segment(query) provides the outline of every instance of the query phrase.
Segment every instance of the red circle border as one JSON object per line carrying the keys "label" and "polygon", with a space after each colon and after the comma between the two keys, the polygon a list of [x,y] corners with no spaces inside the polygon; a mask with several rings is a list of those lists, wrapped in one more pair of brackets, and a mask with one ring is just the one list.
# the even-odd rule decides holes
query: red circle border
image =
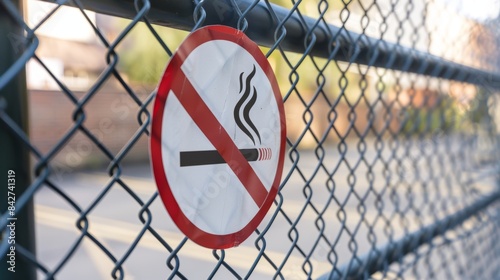
{"label": "red circle border", "polygon": [[183,62],[192,51],[202,44],[214,40],[226,40],[237,44],[251,54],[269,79],[276,101],[280,117],[280,148],[277,168],[275,178],[266,198],[254,218],[244,227],[239,231],[230,234],[222,235],[211,234],[200,229],[189,220],[181,210],[173,195],[165,175],[161,149],[162,121],[167,98],[175,72],[179,70],[181,65],[169,63],[160,82],[153,108],[152,129],[150,140],[150,155],[154,177],[157,185],[158,191],[167,211],[178,228],[190,239],[201,246],[213,249],[224,249],[237,246],[249,237],[266,215],[278,191],[284,164],[284,155],[286,143],[286,124],[282,97],[273,71],[267,59],[257,45],[241,31],[225,26],[214,25],[201,28],[190,34],[183,42],[170,60],[171,63],[176,55]]}

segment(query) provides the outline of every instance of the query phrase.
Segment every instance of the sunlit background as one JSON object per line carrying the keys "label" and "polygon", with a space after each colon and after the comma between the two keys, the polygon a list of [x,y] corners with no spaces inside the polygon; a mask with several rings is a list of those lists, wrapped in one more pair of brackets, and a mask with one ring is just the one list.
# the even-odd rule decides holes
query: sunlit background
{"label": "sunlit background", "polygon": [[[383,18],[377,9],[370,9],[365,16],[362,7],[366,7],[370,1],[350,1],[348,14],[342,11],[344,4],[334,1],[324,17],[331,23],[340,27],[343,23],[348,30],[358,32],[377,38],[383,35],[384,40],[425,51],[456,62],[488,70],[498,69],[499,62],[498,47],[498,27],[499,0],[463,0],[459,1],[443,0],[432,1],[427,5],[426,18],[411,18],[421,16],[425,2],[417,1],[412,4],[410,17],[414,25],[405,24],[400,26],[396,14],[404,14],[408,6],[398,5],[393,15]],[[88,21],[92,22],[111,42],[129,21],[87,11],[86,19],[78,9],[62,6],[36,31],[41,43],[36,53],[57,78],[61,80],[69,89],[83,93],[94,83],[107,66],[106,59],[107,49],[97,37]],[[146,95],[156,86],[168,61],[168,54],[141,22],[116,49],[119,55],[118,70],[139,93]],[[103,133],[103,141],[117,149],[122,146],[121,139],[125,139],[135,131],[136,125],[133,121],[131,100],[121,96],[94,102],[96,106],[109,101],[115,114],[107,114],[110,110],[96,110],[95,119],[87,120],[98,130],[106,130],[107,122],[113,123],[113,134]],[[51,146],[71,123],[70,119],[60,119],[61,114],[32,105],[32,139],[43,150]],[[418,108],[419,98],[412,95],[422,95],[429,91],[437,92],[443,90],[442,83],[438,85],[437,79],[409,79],[410,75],[397,78],[401,86],[408,87],[408,91],[396,92],[390,85],[395,83],[396,76],[384,75],[381,80],[388,85],[384,89],[386,98],[398,98],[403,106],[412,100]],[[58,91],[59,87],[53,78],[36,61],[32,60],[27,65],[28,87],[33,101],[54,104],[65,101],[57,98],[51,91]],[[99,165],[103,158],[91,147],[72,147],[81,153],[67,155],[63,151],[58,160],[66,156],[73,166],[86,166]],[[314,71],[307,71],[308,67],[313,67],[311,61],[305,60],[297,71],[301,78],[297,85],[298,91],[305,96],[311,96],[317,88]],[[28,0],[26,6],[27,22],[33,26],[38,23],[56,6],[50,3]],[[290,89],[289,73],[290,67],[280,60],[279,53],[275,52],[268,57],[278,78],[284,96]],[[449,94],[455,101],[458,111],[476,97],[476,88],[466,84],[467,90],[462,90],[462,85],[448,84]],[[343,101],[356,100],[361,93],[355,80],[360,80],[360,73],[356,67],[349,67],[346,74],[351,82],[347,87]],[[157,26],[156,31],[173,51],[188,33]],[[365,78],[368,82],[368,89],[363,94],[374,98],[379,95],[376,87],[380,76],[371,68]],[[134,161],[148,161],[147,141],[143,139],[141,143],[128,158]],[[293,119],[302,109],[297,99],[292,97],[285,102],[287,117]],[[302,12],[313,17],[318,15],[316,1],[308,1],[301,6]],[[340,90],[337,79],[328,79],[325,89],[330,96],[337,96]],[[110,79],[105,85],[111,94],[118,94],[121,89],[116,79]],[[289,138],[296,139],[304,128],[301,124],[289,126]],[[313,130],[319,133],[325,131],[327,123],[318,118],[312,124]],[[339,76],[339,68],[331,63],[326,67],[325,74]],[[318,115],[325,115],[327,108],[318,103],[311,108]],[[314,147],[314,141],[307,135],[301,142],[301,147]],[[390,1],[377,1],[380,10],[391,11]],[[348,121],[345,117],[335,124],[340,131],[345,131]],[[290,8],[290,1],[272,1]],[[291,60],[297,62],[301,55],[289,54]],[[338,112],[349,110],[343,103],[338,106]],[[357,126],[364,127],[363,120],[358,120]],[[361,106],[357,106],[360,111],[367,110]],[[379,28],[384,19],[386,24]],[[348,64],[339,63],[341,68]]]}

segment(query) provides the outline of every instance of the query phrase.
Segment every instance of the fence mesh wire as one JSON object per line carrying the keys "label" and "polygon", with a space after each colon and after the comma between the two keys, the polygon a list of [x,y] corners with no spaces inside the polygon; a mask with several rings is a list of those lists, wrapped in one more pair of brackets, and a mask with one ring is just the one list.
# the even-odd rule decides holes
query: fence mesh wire
{"label": "fence mesh wire", "polygon": [[[150,24],[149,13],[155,1],[134,1],[131,21],[119,21],[114,34],[106,34],[99,22],[93,19],[85,1],[60,1],[36,10],[35,22],[23,17],[15,1],[2,0],[0,12],[25,31],[21,34],[10,33],[7,39],[20,57],[0,75],[0,133],[10,135],[30,151],[32,183],[23,193],[17,193],[17,210],[31,197],[35,202],[37,254],[32,254],[18,244],[17,255],[36,266],[40,279],[161,279],[248,279],[372,278],[377,279],[493,279],[499,276],[499,199],[500,150],[498,128],[500,118],[498,84],[478,76],[475,84],[446,79],[446,74],[426,63],[419,74],[394,69],[394,58],[407,48],[409,65],[417,52],[436,56],[496,75],[499,69],[497,14],[485,19],[488,8],[480,16],[450,1],[374,1],[370,0],[334,1],[254,1],[243,10],[235,1],[222,1],[224,9],[238,12],[238,28],[245,30],[260,24],[245,16],[265,6],[274,15],[272,2],[288,9],[290,16],[281,20],[273,32],[274,43],[262,49],[271,63],[279,81],[286,112],[288,146],[280,191],[268,214],[249,239],[238,247],[226,250],[209,250],[195,245],[177,230],[163,208],[147,164],[139,164],[128,157],[145,155],[155,90],[150,87],[135,85],[119,62],[126,51],[125,45],[142,43],[132,34],[140,34],[162,51],[156,55],[166,60],[178,46],[179,39],[190,33]],[[41,46],[50,40],[39,34],[65,6],[70,4],[91,29],[94,43],[105,50],[98,59],[103,66],[85,90],[78,89],[74,82],[57,74],[57,66],[40,53]],[[36,64],[39,70],[49,75],[56,89],[51,91],[29,90],[30,122],[44,125],[45,133],[38,140],[31,138],[7,115],[3,90],[28,63]],[[313,51],[319,39],[314,31],[325,24],[339,27],[328,34],[335,43],[342,34],[360,34],[342,37],[344,44],[332,44],[321,56]],[[284,24],[296,20],[305,35],[299,42],[304,53],[290,52],[283,39],[291,34]],[[196,1],[190,25],[195,29],[209,21],[202,2]],[[2,209],[2,263],[8,251],[7,209]],[[362,43],[374,50],[382,48],[390,54],[382,64],[377,50],[364,55],[357,47]],[[106,14],[131,6],[129,1],[105,3]],[[55,114],[63,129],[55,121],[51,123],[42,116]],[[162,25],[175,26],[179,23],[167,17]],[[151,70],[148,75],[155,84],[160,77]],[[365,63],[359,64],[356,57],[366,55]],[[341,52],[349,59],[336,59]],[[37,127],[31,126],[30,132],[35,135]]]}

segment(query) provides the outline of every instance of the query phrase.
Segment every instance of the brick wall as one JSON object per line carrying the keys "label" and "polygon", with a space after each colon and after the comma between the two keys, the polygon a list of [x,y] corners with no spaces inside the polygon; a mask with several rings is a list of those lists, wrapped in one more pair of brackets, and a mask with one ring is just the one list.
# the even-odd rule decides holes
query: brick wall
{"label": "brick wall", "polygon": [[[93,96],[84,108],[85,118],[82,125],[88,130],[108,148],[110,153],[114,155],[118,154],[120,150],[133,136],[139,128],[137,117],[140,108],[124,91],[109,87],[101,90]],[[45,154],[51,151],[62,137],[66,135],[75,124],[74,118],[78,108],[62,93],[58,91],[50,91],[30,90],[29,95],[30,137],[37,148]],[[96,167],[110,163],[106,156],[83,132],[79,131],[67,140],[67,144],[54,156],[54,163],[74,168],[83,167]],[[125,159],[130,162],[147,161],[149,157],[148,152],[148,138],[143,135]],[[145,100],[150,89],[136,90],[141,100]],[[75,93],[76,97],[80,100],[84,97],[86,93]]]}
{"label": "brick wall", "polygon": [[[130,141],[139,128],[137,117],[139,108],[124,90],[120,90],[115,87],[107,87],[96,93],[84,107],[85,119],[82,125],[105,145],[113,155],[117,155],[125,144]],[[75,124],[74,118],[77,111],[76,106],[62,93],[58,91],[52,91],[30,90],[29,95],[30,125],[30,137],[37,148],[45,154],[51,151],[62,137],[66,135]],[[340,103],[335,105],[335,110],[331,111],[327,103],[323,100],[317,100],[310,108],[311,114],[307,114],[306,120],[312,115],[313,119],[310,126],[313,133],[319,138],[328,133],[327,143],[335,143],[340,137],[335,133],[327,132],[332,129],[329,125],[329,119],[335,119],[334,124],[336,131],[343,137],[356,137],[355,133],[350,127],[354,126],[361,132],[367,129],[369,114],[368,107],[364,104],[359,104],[351,111],[347,104]],[[54,157],[54,164],[72,168],[88,168],[101,167],[110,163],[106,155],[79,130]],[[302,119],[304,113],[305,105],[291,97],[285,104],[288,137],[294,142],[298,140],[306,126]],[[149,161],[148,138],[143,134],[138,142],[128,154],[125,160],[129,162],[145,162]],[[309,132],[301,140],[301,148],[314,148],[317,144]],[[146,99],[151,89],[139,88],[136,92],[141,100]],[[379,110],[375,126],[380,126],[383,121]],[[86,93],[76,93],[77,99],[82,99]],[[352,125],[350,114],[356,113],[356,118]]]}

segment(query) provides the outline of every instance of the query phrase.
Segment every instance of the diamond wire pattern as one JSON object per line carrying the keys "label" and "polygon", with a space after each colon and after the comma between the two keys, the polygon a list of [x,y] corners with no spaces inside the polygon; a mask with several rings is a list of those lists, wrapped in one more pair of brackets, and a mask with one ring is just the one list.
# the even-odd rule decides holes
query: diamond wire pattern
{"label": "diamond wire pattern", "polygon": [[[401,238],[454,214],[488,193],[481,182],[488,178],[498,179],[498,132],[490,115],[486,114],[482,123],[472,123],[458,110],[473,111],[476,100],[457,110],[458,101],[449,97],[449,81],[390,69],[394,61],[387,61],[387,69],[372,67],[379,52],[362,53],[355,45],[366,44],[374,51],[378,46],[397,54],[404,46],[431,52],[434,28],[429,22],[428,11],[434,8],[435,0],[419,4],[413,1],[343,1],[336,3],[325,1],[292,0],[288,5],[306,31],[302,42],[305,52],[298,54],[288,53],[281,45],[287,34],[285,24],[290,18],[278,23],[275,34],[275,43],[267,53],[268,57],[278,57],[282,68],[286,69],[286,78],[280,80],[285,106],[299,111],[286,125],[301,128],[297,135],[288,137],[287,165],[277,198],[266,220],[251,237],[253,262],[243,269],[234,265],[231,250],[213,250],[204,256],[211,259],[206,278],[253,278],[262,266],[272,270],[272,279],[315,279],[325,273],[331,278],[345,278],[344,272],[364,265],[366,253],[381,260],[383,269],[373,274],[363,271],[354,272],[348,277],[381,279],[488,278],[499,274],[498,266],[487,265],[499,260],[500,250],[496,237],[498,230],[498,202],[438,237],[422,235],[424,245],[411,252],[396,251],[389,262],[381,246],[394,246]],[[106,67],[89,90],[82,97],[69,89],[36,54],[38,29],[60,8],[59,4],[30,29],[10,1],[4,0],[1,4],[26,32],[23,55],[0,78],[0,90],[31,59],[40,64],[59,86],[61,97],[72,103],[72,125],[49,151],[42,153],[4,112],[6,104],[2,104],[0,118],[7,129],[29,148],[34,158],[32,186],[22,195],[21,201],[36,196],[41,187],[50,189],[76,213],[75,226],[79,233],[57,264],[48,267],[41,256],[35,256],[20,246],[19,253],[32,262],[46,279],[56,278],[85,242],[92,242],[113,265],[108,277],[115,279],[127,278],[127,262],[147,236],[152,236],[164,251],[165,264],[169,272],[168,279],[189,279],[191,271],[183,253],[192,247],[186,236],[178,242],[169,242],[153,224],[153,204],[158,202],[157,191],[146,199],[138,194],[123,175],[124,159],[142,137],[149,137],[150,111],[155,91],[142,98],[127,82],[117,67],[120,45],[139,22],[144,22],[148,30],[169,56],[173,53],[148,20],[151,3],[147,0],[135,1],[135,16],[111,42],[87,16],[80,1],[70,1],[86,19],[100,44],[106,47]],[[51,161],[78,135],[83,135],[108,161],[108,180],[88,205],[83,205],[53,177],[57,170]],[[89,101],[102,93],[103,84],[112,79],[117,81],[124,96],[136,105],[137,129],[118,152],[112,152],[87,125]],[[123,252],[115,250],[94,232],[92,213],[117,189],[123,190],[136,205],[138,221],[141,227]],[[311,55],[317,39],[315,32],[330,21],[326,18],[336,18],[340,31],[327,30],[331,39],[326,60]],[[241,10],[236,1],[230,1],[231,7],[239,15],[238,28],[244,31],[253,23],[245,18],[259,1]],[[196,1],[194,30],[202,25],[206,18],[202,1]],[[494,91],[486,88],[486,100],[491,112],[498,107]],[[485,125],[490,134],[490,147],[480,146]],[[490,152],[491,160],[485,164],[477,161],[477,154]],[[360,36],[341,37],[340,32],[356,28]],[[354,62],[362,55],[370,55],[368,66]],[[269,1],[264,1],[274,19],[278,18]],[[347,62],[335,60],[340,52],[348,58]],[[408,56],[404,66],[409,68],[414,57]],[[313,14],[315,20],[312,25],[304,18]],[[440,72],[425,65],[421,71]],[[4,256],[7,248],[3,243],[1,252]],[[292,196],[291,189],[297,190],[298,196]],[[376,34],[377,41],[369,41]],[[308,166],[312,158],[315,166]],[[342,40],[348,43],[335,44]]]}

